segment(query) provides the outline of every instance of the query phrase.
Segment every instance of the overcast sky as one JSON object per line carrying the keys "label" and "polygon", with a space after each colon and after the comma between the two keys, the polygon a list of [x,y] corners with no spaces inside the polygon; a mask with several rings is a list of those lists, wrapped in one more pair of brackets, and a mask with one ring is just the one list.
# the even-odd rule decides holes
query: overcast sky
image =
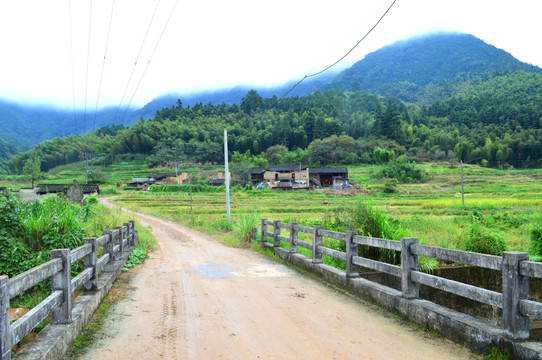
{"label": "overcast sky", "polygon": [[[21,103],[43,103],[61,107],[93,110],[97,107],[125,105],[140,106],[165,93],[184,93],[243,85],[277,85],[320,70],[340,58],[373,26],[391,4],[393,0],[275,0],[271,1],[245,0],[68,0],[0,0],[0,98]],[[342,69],[362,59],[366,54],[398,40],[437,30],[450,30],[468,33],[510,53],[521,61],[542,66],[542,20],[542,0],[398,0],[380,25],[336,69]]]}

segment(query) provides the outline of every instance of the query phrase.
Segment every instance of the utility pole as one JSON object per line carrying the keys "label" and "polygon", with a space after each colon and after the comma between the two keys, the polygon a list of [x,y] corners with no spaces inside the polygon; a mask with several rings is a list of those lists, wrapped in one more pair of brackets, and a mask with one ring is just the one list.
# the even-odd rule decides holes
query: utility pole
{"label": "utility pole", "polygon": [[229,175],[228,156],[227,135],[227,129],[224,129],[224,146],[225,168],[225,178],[226,194],[226,198],[227,218],[228,222],[231,222],[230,200],[229,185]]}
{"label": "utility pole", "polygon": [[192,194],[192,184],[191,180],[192,176],[191,174],[189,178],[190,192],[190,212],[192,213],[193,206],[191,205],[193,205]]}
{"label": "utility pole", "polygon": [[461,160],[461,203],[464,207],[465,205],[465,192],[463,188],[463,160]]}

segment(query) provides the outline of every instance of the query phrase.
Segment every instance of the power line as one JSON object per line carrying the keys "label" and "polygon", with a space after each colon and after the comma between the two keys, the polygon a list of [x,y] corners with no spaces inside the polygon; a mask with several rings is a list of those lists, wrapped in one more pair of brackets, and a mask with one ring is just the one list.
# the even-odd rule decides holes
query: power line
{"label": "power line", "polygon": [[340,58],[333,63],[322,70],[315,73],[306,75],[300,80],[289,90],[285,94],[281,96],[281,100],[292,91],[307,78],[312,77],[319,75],[328,70],[336,65],[349,55],[371,32],[375,29],[388,13],[395,4],[397,0],[393,0],[392,4],[388,8],[375,24],[356,44],[346,53]]}
{"label": "power line", "polygon": [[143,72],[136,87],[132,96],[121,118],[121,122],[123,121],[130,106],[144,77],[147,70],[155,53],[162,38],[166,30],[175,10],[179,0],[176,0],[176,1],[172,9],[164,27],[151,54],[151,55]]}
{"label": "power line", "polygon": [[121,99],[113,120],[113,125],[114,125],[123,101],[131,81],[140,56],[146,40],[154,18],[161,0],[158,0],[150,21],[145,35],[143,40],[133,68],[129,78],[125,89],[123,95]]}
{"label": "power line", "polygon": [[105,64],[107,53],[111,28],[114,10],[115,2],[115,0],[113,0],[112,5],[110,18],[108,30],[106,43],[102,65],[102,67],[97,96],[96,105],[94,113],[93,124],[93,132],[95,129],[95,125],[98,107],[101,89]]}
{"label": "power line", "polygon": [[72,97],[73,107],[74,129],[74,134],[77,134],[77,123],[76,119],[75,100],[75,87],[74,72],[73,49],[73,37],[72,14],[72,9],[71,0],[68,0],[69,6],[69,22],[70,26],[69,30],[70,34],[70,44],[71,60],[72,82]]}
{"label": "power line", "polygon": [[93,1],[91,0],[90,2],[89,23],[88,39],[87,46],[87,62],[86,73],[85,94],[84,115],[84,119],[83,134],[86,130],[86,125],[87,105],[88,83],[89,66],[90,50],[91,33],[92,15],[92,7]]}

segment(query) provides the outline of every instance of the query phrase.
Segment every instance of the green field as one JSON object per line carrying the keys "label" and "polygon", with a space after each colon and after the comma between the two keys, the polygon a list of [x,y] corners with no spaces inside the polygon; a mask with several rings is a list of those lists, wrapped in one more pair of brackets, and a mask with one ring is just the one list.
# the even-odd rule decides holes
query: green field
{"label": "green field", "polygon": [[[269,190],[231,191],[231,207],[233,222],[248,215],[286,222],[296,222],[307,225],[321,224],[333,217],[335,208],[353,208],[356,202],[371,200],[374,206],[403,227],[409,236],[417,237],[421,243],[460,249],[466,236],[466,230],[474,217],[481,220],[484,226],[505,239],[509,250],[529,251],[530,235],[533,226],[542,226],[542,169],[500,170],[468,165],[464,168],[464,196],[465,206],[462,205],[460,168],[446,163],[424,165],[428,179],[425,183],[409,184],[398,184],[396,193],[388,194],[383,192],[384,181],[377,176],[379,169],[377,165],[348,167],[350,180],[355,185],[354,190],[335,193],[330,189],[291,191]],[[130,209],[151,214],[223,236],[231,230],[226,221],[225,193],[194,192],[192,210],[190,210],[190,196],[188,192],[162,193],[134,191],[123,191],[120,185],[129,182],[131,178],[147,176],[150,172],[161,171],[174,172],[174,169],[148,169],[134,162],[124,162],[100,168],[107,180],[101,187],[105,193],[117,192],[116,202]],[[75,178],[84,183],[84,177],[81,166],[71,168],[57,169],[49,174],[43,182],[70,182]],[[21,184],[19,178],[0,178],[0,186],[16,187]],[[196,177],[210,168],[189,168]]]}

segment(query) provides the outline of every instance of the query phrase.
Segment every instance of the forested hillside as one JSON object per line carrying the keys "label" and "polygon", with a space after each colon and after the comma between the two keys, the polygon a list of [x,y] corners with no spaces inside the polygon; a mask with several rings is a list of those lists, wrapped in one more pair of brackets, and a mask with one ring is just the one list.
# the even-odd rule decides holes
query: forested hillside
{"label": "forested hillside", "polygon": [[200,104],[184,107],[180,101],[177,106],[161,110],[149,121],[142,120],[130,127],[105,127],[85,136],[73,136],[57,139],[38,145],[34,151],[16,156],[4,166],[10,172],[20,173],[29,157],[38,156],[42,162],[42,170],[46,171],[56,166],[80,160],[81,151],[88,152],[106,161],[117,156],[133,156],[141,153],[150,166],[176,161],[196,163],[217,163],[222,161],[223,128],[228,128],[229,151],[244,154],[249,161],[264,159],[270,163],[307,163],[323,165],[333,163],[369,163],[375,160],[374,155],[377,148],[393,151],[396,157],[403,155],[415,161],[456,159],[477,162],[487,166],[529,166],[542,165],[542,75],[520,71],[509,71],[501,74],[474,80],[471,85],[448,100],[426,107],[417,107],[392,98],[384,98],[361,91],[345,92],[334,90],[319,92],[300,98],[263,98],[254,90],[248,92],[240,104],[226,105]]}
{"label": "forested hillside", "polygon": [[460,33],[440,33],[403,41],[387,46],[368,55],[325,85],[324,89],[337,87],[344,91],[353,91],[362,90],[386,96],[393,96],[405,101],[425,105],[446,99],[469,84],[472,79],[508,70],[522,70],[528,72],[542,73],[542,69],[519,61],[505,51],[494,47],[471,35]]}

